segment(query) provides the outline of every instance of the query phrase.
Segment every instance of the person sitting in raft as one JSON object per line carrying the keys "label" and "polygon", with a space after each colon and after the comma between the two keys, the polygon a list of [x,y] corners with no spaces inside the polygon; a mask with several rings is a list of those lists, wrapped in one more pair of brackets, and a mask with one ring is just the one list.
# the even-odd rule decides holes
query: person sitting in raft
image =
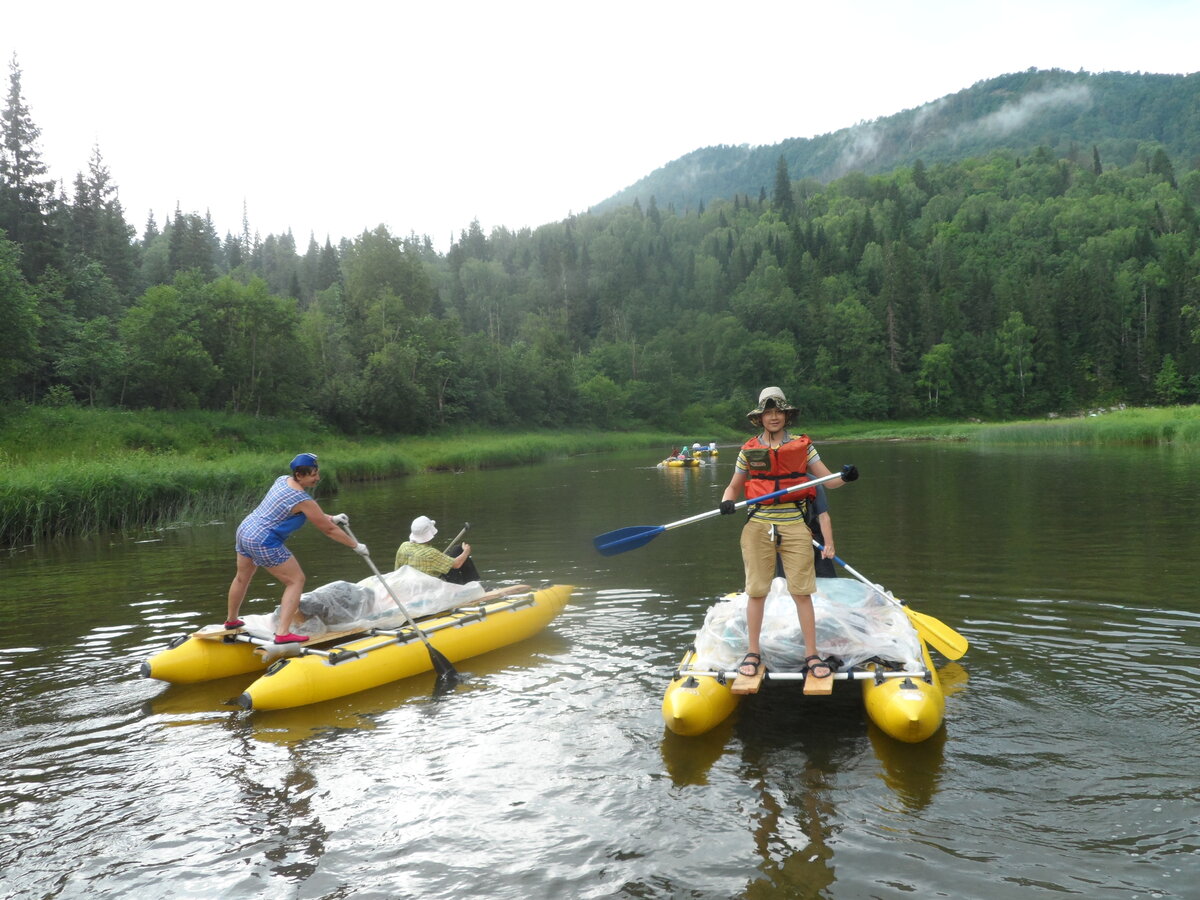
{"label": "person sitting in raft", "polygon": [[470,558],[471,548],[468,543],[452,546],[445,554],[428,544],[437,534],[436,521],[422,515],[413,520],[410,527],[409,540],[401,544],[397,551],[394,569],[407,565],[451,583],[462,584],[480,580],[474,561]]}
{"label": "person sitting in raft", "polygon": [[[811,595],[816,588],[812,536],[799,501],[814,502],[817,488],[807,488],[774,500],[751,506],[740,539],[746,581],[748,649],[737,671],[748,678],[756,675],[763,663],[759,644],[766,598],[775,569],[777,554],[783,562],[783,574],[796,607],[805,646],[805,665],[816,679],[832,675],[833,667],[816,653],[816,629]],[[733,514],[736,499],[744,492],[749,500],[817,478],[832,475],[806,434],[792,435],[786,428],[795,421],[799,411],[788,403],[780,387],[767,387],[760,392],[758,405],[746,415],[753,425],[763,430],[741,446],[733,475],[723,494],[720,506],[721,514]],[[840,479],[826,484],[832,489],[858,478],[856,466],[843,466]]]}
{"label": "person sitting in raft", "polygon": [[238,614],[253,576],[259,567],[265,568],[285,586],[273,642],[280,644],[307,641],[308,637],[291,633],[290,628],[297,611],[305,582],[305,576],[297,560],[285,546],[286,539],[307,521],[313,522],[326,536],[351,548],[364,557],[368,556],[368,547],[355,541],[337,525],[344,517],[332,517],[324,513],[308,492],[320,481],[318,459],[315,454],[301,453],[290,462],[291,475],[277,478],[259,506],[244,518],[236,532],[237,571],[229,589],[226,628],[238,628],[244,625]]}

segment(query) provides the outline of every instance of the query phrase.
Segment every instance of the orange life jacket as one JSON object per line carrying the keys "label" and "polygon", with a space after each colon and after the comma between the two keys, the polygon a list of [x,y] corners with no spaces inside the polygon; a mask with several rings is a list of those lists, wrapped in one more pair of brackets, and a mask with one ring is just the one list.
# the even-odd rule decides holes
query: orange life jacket
{"label": "orange life jacket", "polygon": [[[756,436],[745,443],[742,449],[746,452],[747,468],[747,479],[744,490],[747,499],[754,499],[810,480],[806,477],[808,455],[811,441],[805,434],[793,438],[776,449],[772,449]],[[782,497],[766,501],[763,505],[778,503],[799,503],[804,500],[811,501],[816,499],[816,488],[809,488],[794,491]]]}

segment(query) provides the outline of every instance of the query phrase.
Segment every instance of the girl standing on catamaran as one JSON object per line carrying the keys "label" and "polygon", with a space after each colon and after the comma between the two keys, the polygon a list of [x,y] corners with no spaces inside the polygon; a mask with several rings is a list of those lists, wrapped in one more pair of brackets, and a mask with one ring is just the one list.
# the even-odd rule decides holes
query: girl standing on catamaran
{"label": "girl standing on catamaran", "polygon": [[[748,649],[737,671],[743,676],[755,677],[763,664],[759,642],[766,599],[779,557],[796,608],[805,644],[806,663],[814,678],[823,679],[832,673],[831,665],[816,654],[816,629],[811,595],[816,588],[811,532],[805,521],[805,506],[816,500],[815,489],[799,490],[782,498],[753,505],[740,539],[746,581]],[[780,387],[762,389],[757,407],[746,414],[752,424],[763,430],[744,444],[738,455],[733,476],[724,492],[720,506],[722,514],[733,514],[736,500],[744,493],[749,500],[816,478],[832,475],[806,434],[792,436],[786,429],[798,417],[798,409],[788,403]],[[847,465],[842,468],[841,479],[826,483],[828,488],[836,488],[859,477],[855,466]]]}

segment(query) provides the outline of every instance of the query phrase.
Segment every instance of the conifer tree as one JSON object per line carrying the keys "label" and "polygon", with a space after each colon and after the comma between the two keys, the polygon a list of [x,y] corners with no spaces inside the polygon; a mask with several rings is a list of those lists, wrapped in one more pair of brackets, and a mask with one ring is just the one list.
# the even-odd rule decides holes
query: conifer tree
{"label": "conifer tree", "polygon": [[160,234],[154,215],[153,211],[149,211],[142,240],[143,249],[148,248],[152,241]]}
{"label": "conifer tree", "polygon": [[6,400],[17,395],[20,377],[32,367],[38,355],[37,332],[39,323],[34,292],[21,273],[19,263],[20,251],[16,244],[0,236],[0,322],[4,323],[0,330],[0,400]]}
{"label": "conifer tree", "polygon": [[650,198],[646,216],[655,226],[661,226],[661,215],[658,209],[655,197],[652,195]]}
{"label": "conifer tree", "polygon": [[773,199],[773,205],[784,221],[790,219],[795,210],[795,205],[787,163],[783,155],[780,155],[777,163],[775,185]]}
{"label": "conifer tree", "polygon": [[919,158],[914,162],[912,171],[913,183],[918,189],[927,194],[933,193],[928,178],[926,167],[923,161]]}
{"label": "conifer tree", "polygon": [[0,116],[0,225],[10,240],[22,247],[21,265],[23,271],[31,280],[53,261],[54,252],[49,231],[49,219],[54,203],[55,180],[44,178],[47,170],[37,146],[41,131],[34,123],[21,90],[21,71],[14,52],[10,65],[10,83],[6,105]]}
{"label": "conifer tree", "polygon": [[227,270],[232,271],[242,265],[244,261],[242,251],[242,245],[240,239],[236,238],[229,232],[227,232],[223,244],[223,248]]}
{"label": "conifer tree", "polygon": [[313,287],[315,292],[322,292],[337,282],[340,278],[340,266],[337,252],[333,247],[327,235],[325,244],[321,251],[316,277]]}
{"label": "conifer tree", "polygon": [[100,264],[111,281],[125,294],[132,293],[137,264],[133,230],[126,222],[116,186],[112,182],[110,172],[105,164],[99,146],[94,146],[86,175],[80,173],[75,180],[75,199],[70,211],[71,226],[67,245],[76,252],[83,253]]}
{"label": "conifer tree", "polygon": [[1169,157],[1163,148],[1159,147],[1154,154],[1150,162],[1149,167],[1150,171],[1163,177],[1172,188],[1177,187],[1173,165]]}

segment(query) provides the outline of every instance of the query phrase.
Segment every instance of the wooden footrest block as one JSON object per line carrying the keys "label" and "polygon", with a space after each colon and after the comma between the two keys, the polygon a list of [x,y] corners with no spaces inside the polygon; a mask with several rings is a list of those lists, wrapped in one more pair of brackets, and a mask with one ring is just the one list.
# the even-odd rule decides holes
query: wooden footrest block
{"label": "wooden footrest block", "polygon": [[223,640],[226,636],[240,633],[245,629],[241,626],[234,628],[227,629],[220,625],[209,625],[193,633],[193,636],[200,639],[213,640]]}
{"label": "wooden footrest block", "polygon": [[811,673],[807,673],[804,682],[803,693],[807,695],[826,695],[831,694],[834,680],[832,673],[823,678],[814,677]]}
{"label": "wooden footrest block", "polygon": [[760,666],[754,676],[746,676],[739,673],[736,677],[730,689],[732,694],[753,694],[758,692],[765,675],[765,667]]}

